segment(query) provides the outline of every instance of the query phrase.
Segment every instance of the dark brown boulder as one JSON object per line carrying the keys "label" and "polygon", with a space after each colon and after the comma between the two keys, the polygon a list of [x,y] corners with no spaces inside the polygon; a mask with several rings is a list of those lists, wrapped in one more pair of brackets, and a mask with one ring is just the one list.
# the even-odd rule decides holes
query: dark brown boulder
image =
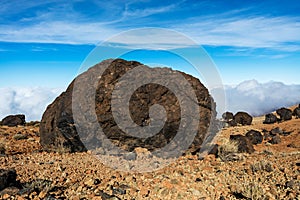
{"label": "dark brown boulder", "polygon": [[246,125],[251,125],[253,119],[252,116],[245,112],[239,112],[234,115],[234,120],[237,124]]}
{"label": "dark brown boulder", "polygon": [[289,109],[285,108],[281,108],[277,110],[276,109],[276,113],[280,116],[280,121],[282,121],[291,120],[292,118],[292,111]]}
{"label": "dark brown boulder", "polygon": [[272,144],[277,144],[281,143],[281,139],[279,135],[274,135],[276,136],[273,136],[271,140],[269,142]]}
{"label": "dark brown boulder", "polygon": [[277,127],[272,129],[271,128],[270,135],[272,136],[281,135],[285,132],[279,127]]}
{"label": "dark brown boulder", "polygon": [[12,127],[20,125],[25,125],[26,123],[25,119],[25,115],[20,114],[18,115],[10,115],[6,117],[3,120],[2,118],[2,123],[0,123],[4,126],[7,126]]}
{"label": "dark brown boulder", "polygon": [[[120,59],[103,61],[76,78],[84,83],[94,79],[98,80],[96,84],[76,88],[75,79],[70,85],[67,90],[58,97],[47,109],[43,115],[40,127],[41,146],[46,150],[56,151],[62,148],[66,151],[70,152],[83,151],[87,150],[84,144],[89,144],[88,149],[102,147],[103,138],[97,134],[97,128],[93,128],[95,120],[101,128],[107,138],[115,145],[127,151],[132,151],[137,147],[141,147],[146,148],[151,151],[162,147],[170,142],[175,136],[183,117],[187,123],[192,123],[192,119],[187,115],[181,116],[181,112],[186,111],[179,107],[179,102],[174,93],[167,88],[161,85],[153,83],[143,85],[134,90],[130,98],[129,105],[130,116],[134,123],[140,127],[146,127],[150,124],[151,106],[158,104],[164,108],[166,113],[166,120],[163,127],[158,133],[151,137],[143,138],[129,135],[121,129],[115,120],[111,101],[118,83],[122,82],[122,77],[131,70],[143,64],[133,61],[127,61]],[[194,131],[196,135],[188,151],[192,152],[200,148],[203,141],[210,128],[210,122],[216,118],[215,105],[207,89],[202,85],[198,79],[181,72],[180,73],[192,87],[198,100],[199,114],[198,129]],[[80,102],[76,108],[84,113],[78,120],[73,118],[74,108],[72,110],[72,92],[75,90],[80,93],[86,94],[75,98]],[[162,76],[166,74],[172,75],[175,71],[165,68],[151,68],[143,66],[157,76]],[[86,90],[95,90],[94,95],[94,103],[89,101]],[[97,68],[107,65],[106,69],[102,74],[100,79],[95,79],[100,76],[97,72]],[[96,114],[96,118],[94,118],[90,111],[83,106],[86,104],[90,105]],[[191,97],[185,91],[181,91],[187,99]],[[116,98],[116,101],[121,101],[123,98]],[[116,107],[116,113],[122,108]],[[187,137],[190,135],[185,135],[182,139],[183,141]],[[85,134],[79,136],[78,132]],[[82,121],[87,121],[92,123],[85,123]],[[129,130],[133,127],[125,127]],[[126,93],[126,90],[120,92]]]}
{"label": "dark brown boulder", "polygon": [[233,120],[234,116],[233,113],[229,112],[226,112],[222,114],[223,121],[224,119],[227,123],[228,122],[232,120]]}
{"label": "dark brown boulder", "polygon": [[230,140],[236,141],[238,144],[238,152],[241,153],[253,153],[255,151],[253,145],[249,139],[245,136],[238,134],[240,135],[230,135]]}
{"label": "dark brown boulder", "polygon": [[295,115],[296,119],[300,118],[300,105],[294,109],[293,111],[293,115],[294,117]]}
{"label": "dark brown boulder", "polygon": [[263,134],[262,136],[261,132],[255,130],[251,130],[246,133],[246,137],[250,140],[252,144],[257,145],[257,144],[261,144],[263,140]]}
{"label": "dark brown boulder", "polygon": [[5,169],[0,169],[0,191],[8,187],[15,186],[17,183],[16,179],[17,175],[15,170],[13,169],[3,170]]}
{"label": "dark brown boulder", "polygon": [[233,127],[238,125],[237,124],[235,120],[231,120],[227,123],[229,127]]}
{"label": "dark brown boulder", "polygon": [[272,113],[267,114],[265,115],[265,119],[263,123],[266,124],[273,124],[277,122],[278,120],[278,118]]}

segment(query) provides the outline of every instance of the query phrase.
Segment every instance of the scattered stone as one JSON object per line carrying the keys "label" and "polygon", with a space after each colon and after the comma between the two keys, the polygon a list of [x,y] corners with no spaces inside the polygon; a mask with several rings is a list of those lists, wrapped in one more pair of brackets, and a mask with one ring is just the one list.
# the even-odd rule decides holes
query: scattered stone
{"label": "scattered stone", "polygon": [[[4,196],[6,195],[7,197],[10,196],[8,197],[12,196],[16,196],[18,193],[20,189],[16,187],[12,186],[14,187],[8,187],[2,190],[2,192],[0,189],[0,199],[2,196],[4,200],[5,199]],[[19,198],[17,199],[19,200]]]}
{"label": "scattered stone", "polygon": [[120,198],[118,198],[118,197],[114,195],[110,195],[106,193],[101,190],[102,191],[97,192],[99,193],[99,196],[101,196],[102,200],[120,200]]}
{"label": "scattered stone", "polygon": [[4,143],[0,143],[0,155],[4,155],[6,150],[5,145]]}
{"label": "scattered stone", "polygon": [[119,187],[112,187],[113,195],[117,195],[115,194],[120,195],[125,195],[126,194],[126,190]]}
{"label": "scattered stone", "polygon": [[225,114],[224,112],[222,116],[223,120],[226,120],[224,121],[228,122],[234,119],[234,117],[233,113],[229,112],[225,112]]}
{"label": "scattered stone", "polygon": [[237,126],[237,122],[235,120],[231,120],[227,123],[229,127],[232,127]]}
{"label": "scattered stone", "polygon": [[263,140],[263,136],[262,136],[261,132],[254,130],[250,130],[250,131],[246,133],[246,137],[250,140],[252,144],[257,145],[257,144],[261,144]]}
{"label": "scattered stone", "polygon": [[123,155],[124,159],[129,160],[136,160],[137,156],[137,154],[133,152],[128,152],[130,153],[127,153]]}
{"label": "scattered stone", "polygon": [[281,143],[281,139],[279,135],[275,135],[277,136],[273,136],[271,140],[269,142],[272,144],[277,144]]}
{"label": "scattered stone", "polygon": [[288,188],[293,189],[293,188],[295,185],[295,181],[293,180],[289,180],[291,181],[287,181],[285,185],[287,189]]}
{"label": "scattered stone", "polygon": [[245,112],[239,112],[234,115],[234,120],[237,124],[246,125],[251,125],[253,118],[252,116]]}
{"label": "scattered stone", "polygon": [[31,142],[35,142],[35,139],[33,138],[28,138],[27,141]]}
{"label": "scattered stone", "polygon": [[281,128],[277,127],[275,128],[274,128],[270,131],[270,135],[274,136],[278,135],[282,135],[283,134],[283,130]]}
{"label": "scattered stone", "polygon": [[280,116],[280,121],[284,121],[291,120],[292,118],[292,111],[289,109],[283,107],[277,110],[276,109],[276,113]]}
{"label": "scattered stone", "polygon": [[253,145],[249,139],[245,136],[238,134],[240,135],[230,135],[230,140],[237,141],[238,145],[238,152],[241,153],[253,153],[255,151]]}
{"label": "scattered stone", "polygon": [[16,134],[13,136],[13,139],[18,140],[23,140],[27,139],[27,136],[20,133]]}
{"label": "scattered stone", "polygon": [[210,155],[215,155],[217,158],[219,146],[218,144],[215,144],[208,153]]}
{"label": "scattered stone", "polygon": [[272,138],[272,134],[271,136],[270,131],[268,131],[264,129],[263,128],[262,132],[264,136],[264,140],[267,140]]}
{"label": "scattered stone", "polygon": [[0,191],[8,187],[15,186],[17,183],[16,179],[17,175],[15,170],[13,169],[3,170],[5,169],[0,169]]}
{"label": "scattered stone", "polygon": [[225,200],[225,197],[224,196],[220,196],[220,199],[218,200]]}
{"label": "scattered stone", "polygon": [[293,111],[293,115],[294,117],[295,115],[296,119],[300,118],[300,105],[299,103],[298,107],[296,107]]}
{"label": "scattered stone", "polygon": [[278,120],[277,116],[272,113],[268,113],[270,114],[265,115],[265,120],[262,122],[265,124],[273,124],[277,122]]}
{"label": "scattered stone", "polygon": [[203,180],[200,178],[196,178],[195,182],[201,182]]}
{"label": "scattered stone", "polygon": [[266,150],[265,149],[262,153],[262,154],[267,155],[274,155],[272,151]]}
{"label": "scattered stone", "polygon": [[300,146],[298,146],[294,143],[291,143],[287,145],[287,147],[292,148],[300,148]]}
{"label": "scattered stone", "polygon": [[2,120],[2,125],[5,126],[13,127],[15,126],[22,125],[22,126],[26,124],[25,117],[25,115],[10,115],[8,116],[3,119]]}

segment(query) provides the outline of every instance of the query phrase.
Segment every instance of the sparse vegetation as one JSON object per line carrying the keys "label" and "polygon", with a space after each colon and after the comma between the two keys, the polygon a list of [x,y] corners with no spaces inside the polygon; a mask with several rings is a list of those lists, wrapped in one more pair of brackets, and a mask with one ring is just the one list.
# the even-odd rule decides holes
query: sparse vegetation
{"label": "sparse vegetation", "polygon": [[234,155],[238,152],[238,143],[235,141],[227,139],[223,139],[221,143],[222,143],[218,148],[218,157],[223,161],[228,161],[232,160]]}
{"label": "sparse vegetation", "polygon": [[255,200],[266,200],[270,198],[265,195],[266,193],[262,187],[257,183],[253,182],[244,182],[244,181],[239,185],[238,190],[233,192],[233,196],[234,196],[240,199],[240,198],[244,199]]}
{"label": "sparse vegetation", "polygon": [[39,121],[29,121],[31,122],[27,122],[26,125],[27,126],[32,126],[37,127],[41,124],[40,123]]}
{"label": "sparse vegetation", "polygon": [[251,165],[251,169],[253,173],[260,171],[264,171],[269,172],[273,171],[273,167],[271,163],[265,160],[261,160],[261,161],[254,163],[256,164]]}

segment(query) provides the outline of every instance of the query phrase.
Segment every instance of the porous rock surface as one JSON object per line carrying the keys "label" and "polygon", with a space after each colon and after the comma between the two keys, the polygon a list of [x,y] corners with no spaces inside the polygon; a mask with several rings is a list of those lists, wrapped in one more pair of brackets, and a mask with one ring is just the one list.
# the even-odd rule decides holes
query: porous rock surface
{"label": "porous rock surface", "polygon": [[[95,90],[94,107],[98,122],[106,136],[112,143],[128,151],[132,151],[137,147],[147,148],[150,152],[167,144],[173,139],[177,132],[181,119],[181,108],[175,94],[167,88],[161,85],[153,83],[143,85],[133,92],[129,102],[129,108],[132,119],[137,125],[142,127],[150,124],[149,109],[152,105],[158,104],[164,107],[167,118],[163,127],[156,135],[146,138],[141,138],[130,136],[120,129],[114,119],[111,106],[112,94],[116,85],[122,76],[129,71],[143,64],[133,61],[127,61],[120,59],[103,61],[79,76],[83,83],[98,77],[97,70],[102,65],[107,67],[101,76],[96,85],[91,85],[90,90]],[[67,90],[60,95],[52,104],[48,106],[42,118],[40,126],[40,141],[44,150],[73,152],[86,151],[87,149],[82,141],[89,142],[89,144],[94,144],[95,148],[101,146],[101,138],[97,138],[98,135],[89,130],[84,133],[87,135],[79,135],[77,129],[83,127],[78,127],[73,118],[72,101],[72,94],[76,79],[69,85]],[[192,87],[198,100],[197,104],[199,107],[199,122],[195,137],[189,151],[194,151],[200,148],[203,141],[208,132],[211,131],[210,124],[215,118],[215,104],[207,89],[198,79],[181,72],[180,73]],[[145,67],[152,70],[157,76],[174,73],[175,71],[165,68],[151,68]],[[84,104],[90,104],[83,94],[80,101],[79,108],[82,109]],[[89,117],[89,110],[86,110],[84,117]],[[79,90],[87,90],[86,86],[82,88],[76,88]],[[88,122],[82,126],[90,126]],[[184,94],[188,99],[190,94]],[[94,121],[91,116],[91,123]]]}

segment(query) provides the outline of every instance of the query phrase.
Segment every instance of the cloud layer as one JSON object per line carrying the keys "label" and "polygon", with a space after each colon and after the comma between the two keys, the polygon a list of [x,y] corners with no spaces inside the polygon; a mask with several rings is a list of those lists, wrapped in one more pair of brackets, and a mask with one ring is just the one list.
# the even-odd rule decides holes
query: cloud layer
{"label": "cloud layer", "polygon": [[[280,82],[276,82],[260,83],[255,80],[251,80],[243,82],[236,86],[226,86],[225,91],[227,104],[227,108],[224,109],[235,113],[238,111],[246,111],[255,116],[264,114],[273,111],[278,108],[282,107],[286,107],[300,103],[300,85],[286,85]],[[26,114],[26,121],[36,120],[40,120],[44,111],[49,104],[62,92],[61,88],[52,89],[46,88],[0,88],[0,93],[2,94],[0,97],[0,119],[1,119],[10,114]],[[221,90],[219,89],[214,89],[210,91],[218,103],[217,97]],[[219,114],[224,111],[218,110]]]}
{"label": "cloud layer", "polygon": [[58,96],[62,89],[58,89],[36,88],[0,88],[0,120],[6,116],[12,114],[26,114],[26,121],[39,120],[41,119],[43,113],[48,105]]}
{"label": "cloud layer", "polygon": [[[138,1],[130,1],[124,4],[114,0],[105,3],[96,1],[90,2],[90,6],[79,1],[61,2],[60,0],[52,1],[46,1],[43,3],[32,1],[17,4],[12,1],[4,0],[0,9],[1,16],[9,16],[13,19],[8,18],[4,21],[0,19],[0,40],[10,42],[30,42],[53,43],[76,44],[96,44],[120,32],[132,29],[145,27],[145,25],[153,27],[167,28],[181,32],[193,38],[201,45],[212,45],[257,48],[269,48],[281,51],[299,51],[300,35],[300,23],[299,16],[284,15],[258,14],[250,8],[224,10],[216,13],[212,12],[202,16],[200,10],[206,10],[209,6],[201,3],[193,5],[198,9],[190,11],[182,8],[188,3],[184,1],[167,5],[158,1],[159,5],[144,2],[145,6],[141,6]],[[139,40],[144,42],[151,42],[151,40],[144,41],[139,37],[129,41],[125,40],[121,41],[127,44]],[[182,46],[182,44],[177,42],[176,38],[170,38],[166,40],[176,45]],[[189,15],[189,11],[193,13],[193,17]],[[160,38],[165,41],[165,35]],[[223,6],[216,3],[216,6]],[[175,17],[182,16],[182,18]]]}
{"label": "cloud layer", "polygon": [[[248,112],[252,115],[257,116],[262,115],[275,110],[281,107],[286,107],[300,103],[300,85],[286,85],[280,82],[276,82],[260,83],[255,80],[248,80],[250,81],[245,81],[236,86],[225,86],[226,102],[227,106],[226,106],[225,110],[235,113],[239,111],[244,111]],[[214,89],[210,92],[216,97],[220,94],[220,89]],[[222,110],[218,112],[223,112]]]}

